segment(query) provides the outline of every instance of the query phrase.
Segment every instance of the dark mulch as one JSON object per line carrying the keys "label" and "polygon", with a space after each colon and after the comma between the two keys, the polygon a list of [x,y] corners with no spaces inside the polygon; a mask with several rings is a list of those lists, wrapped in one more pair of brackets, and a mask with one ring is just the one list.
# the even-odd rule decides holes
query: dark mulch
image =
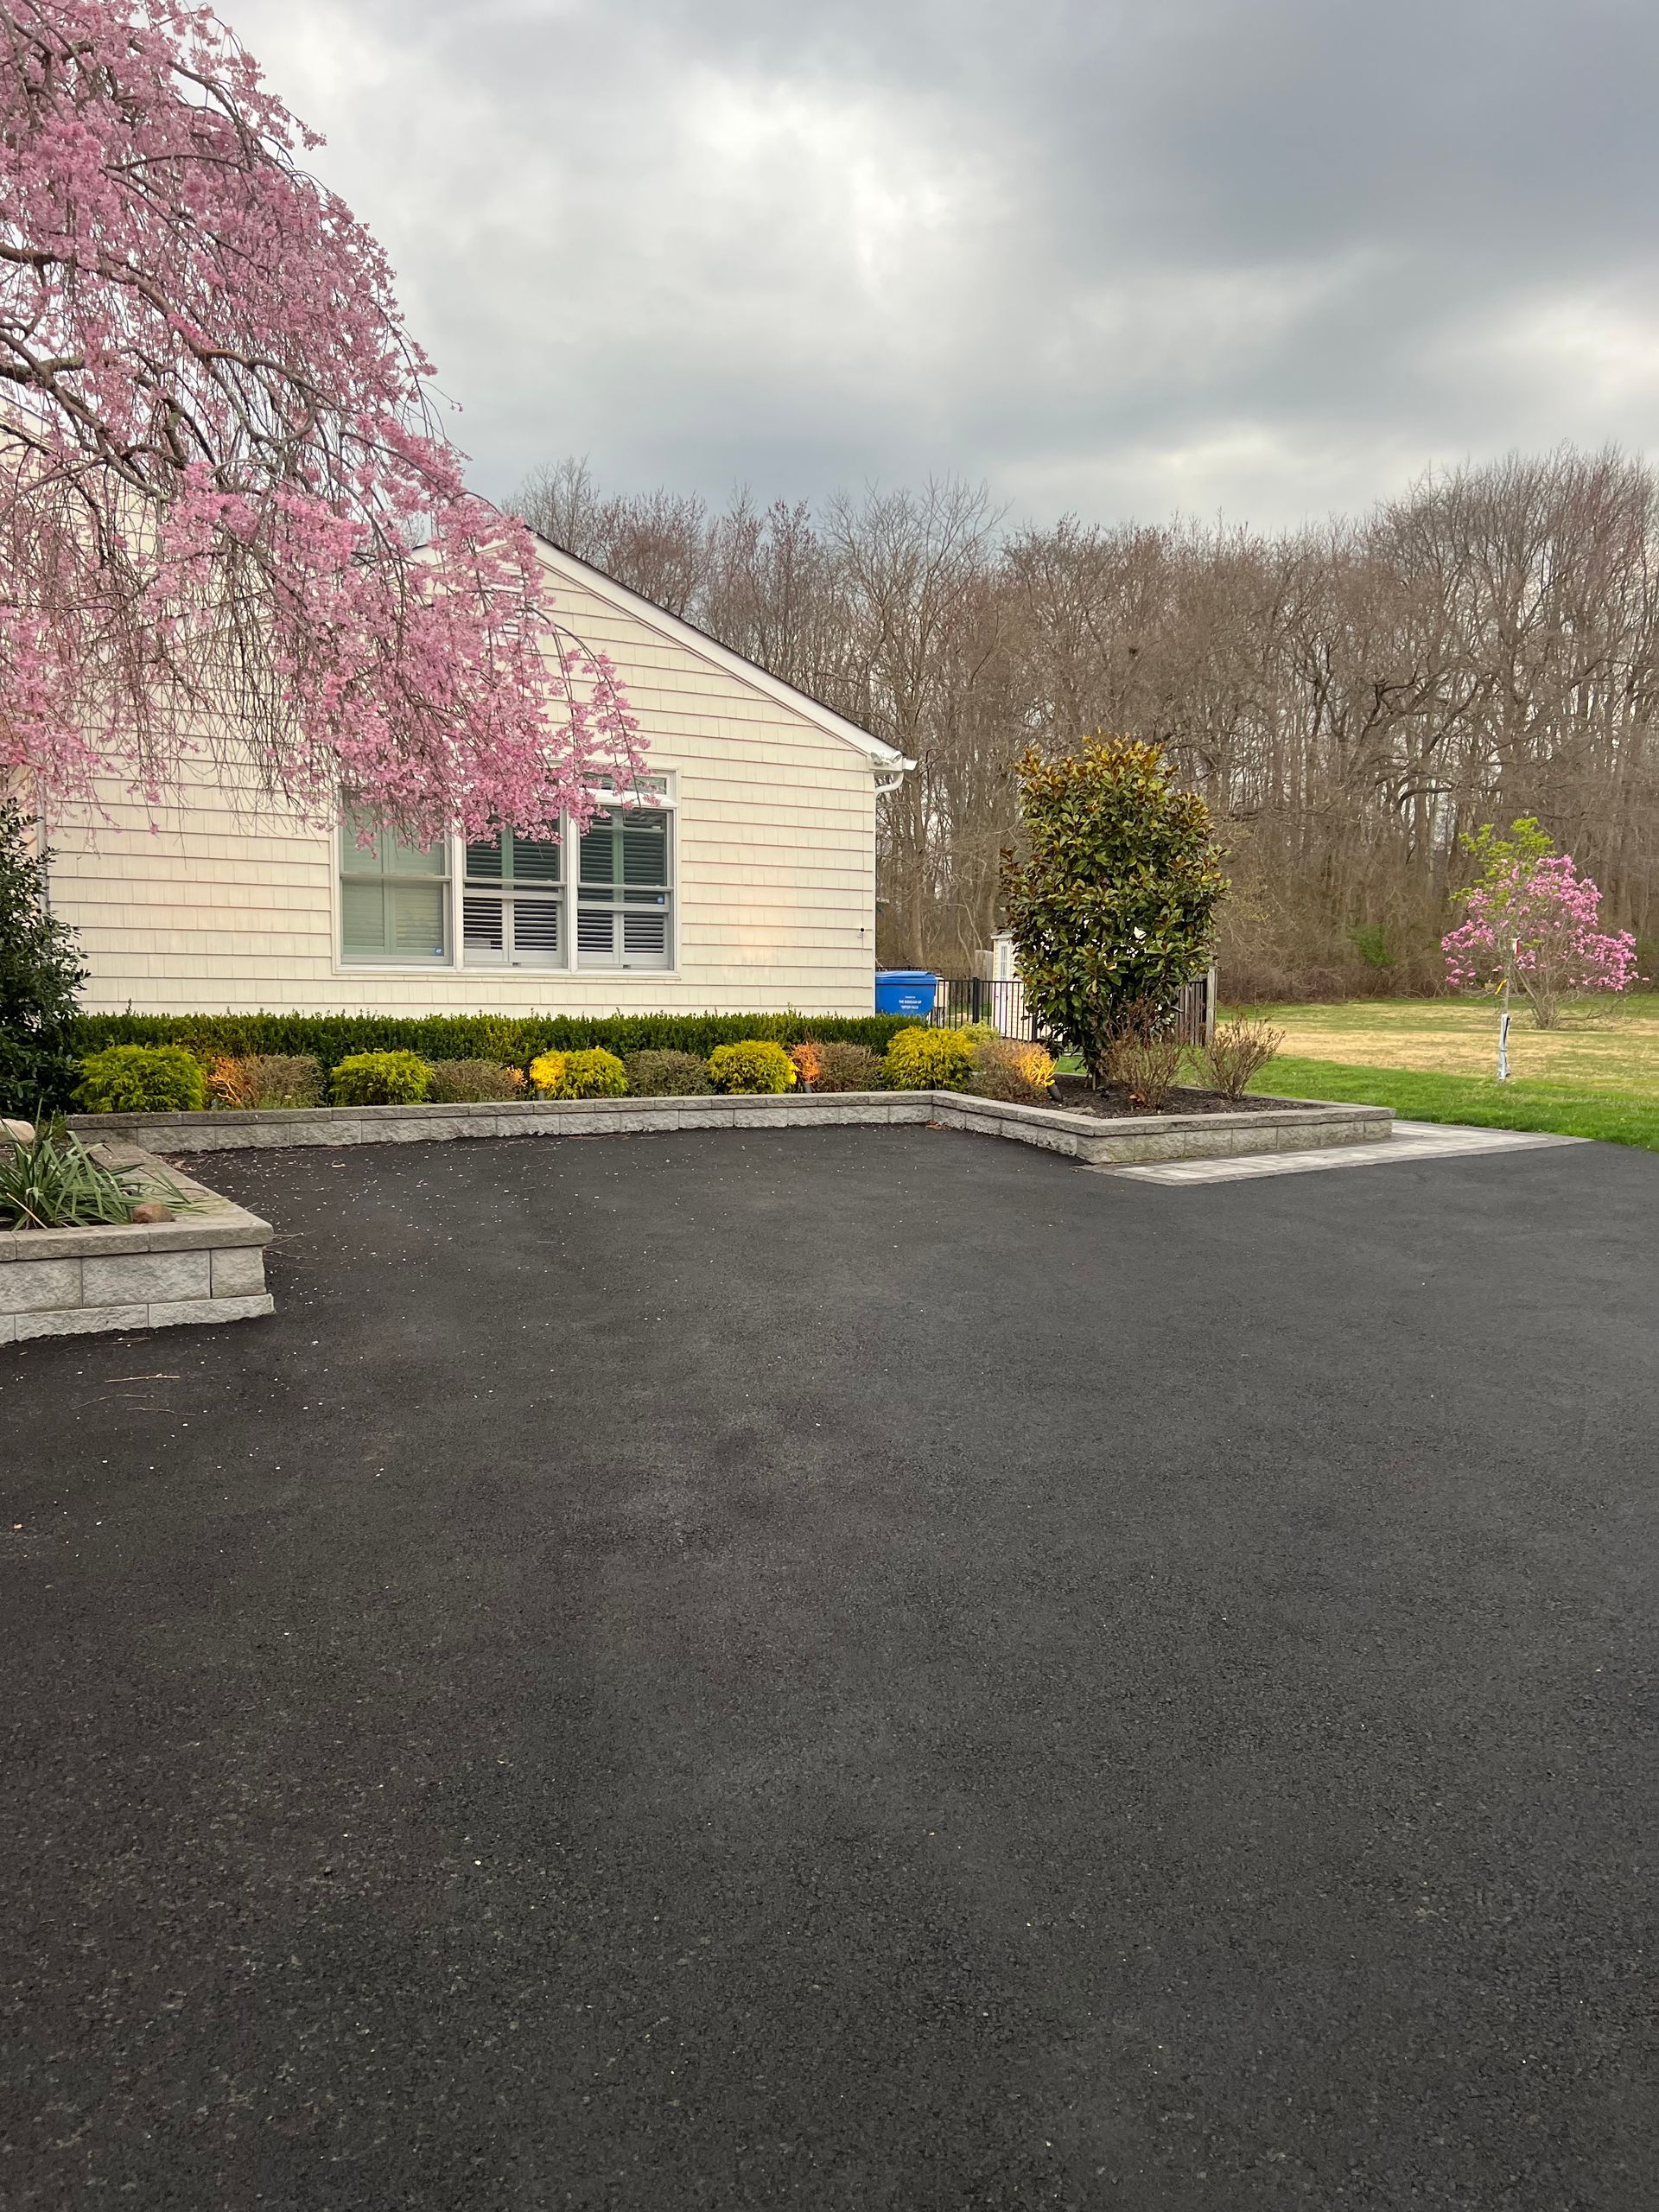
{"label": "dark mulch", "polygon": [[1266,1109],[1311,1112],[1325,1110],[1311,1102],[1253,1096],[1242,1099],[1230,1099],[1213,1090],[1179,1087],[1172,1089],[1164,1103],[1155,1109],[1133,1104],[1124,1087],[1112,1084],[1094,1089],[1084,1077],[1061,1077],[1056,1079],[1054,1103],[1070,1112],[1086,1112],[1109,1120],[1151,1113],[1196,1115]]}

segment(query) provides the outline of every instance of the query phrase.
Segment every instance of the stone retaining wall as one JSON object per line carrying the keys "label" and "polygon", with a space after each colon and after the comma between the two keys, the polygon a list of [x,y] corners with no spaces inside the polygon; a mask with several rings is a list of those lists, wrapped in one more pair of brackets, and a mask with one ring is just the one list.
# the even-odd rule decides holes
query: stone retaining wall
{"label": "stone retaining wall", "polygon": [[72,1125],[86,1136],[116,1134],[168,1152],[438,1141],[479,1137],[655,1134],[690,1130],[929,1123],[1010,1139],[1092,1164],[1196,1158],[1387,1139],[1394,1116],[1387,1108],[1259,1100],[1235,1113],[1142,1115],[1117,1122],[1062,1109],[1022,1106],[931,1090],[817,1095],[518,1102],[76,1117]]}
{"label": "stone retaining wall", "polygon": [[957,1094],[937,1093],[933,1119],[941,1125],[1010,1139],[1063,1154],[1088,1165],[1116,1165],[1317,1148],[1389,1140],[1394,1123],[1393,1109],[1374,1106],[1333,1104],[1313,1107],[1281,1102],[1262,1102],[1236,1112],[1135,1116],[1115,1122],[1087,1114],[985,1101]]}
{"label": "stone retaining wall", "polygon": [[173,1222],[143,1225],[0,1232],[0,1344],[43,1337],[253,1319],[274,1310],[264,1281],[263,1252],[272,1233],[269,1224],[144,1153],[123,1144],[99,1146],[105,1165],[142,1171],[151,1184],[169,1183],[194,1205]]}

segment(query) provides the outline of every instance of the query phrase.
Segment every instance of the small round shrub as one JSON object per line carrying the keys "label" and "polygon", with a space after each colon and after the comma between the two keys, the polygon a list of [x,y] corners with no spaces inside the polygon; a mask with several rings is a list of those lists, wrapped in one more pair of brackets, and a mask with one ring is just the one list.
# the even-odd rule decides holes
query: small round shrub
{"label": "small round shrub", "polygon": [[108,1047],[83,1059],[77,1102],[84,1110],[97,1113],[201,1110],[205,1103],[205,1078],[200,1063],[182,1046],[142,1046],[128,1045]]}
{"label": "small round shrub", "polygon": [[1007,1103],[1040,1104],[1049,1100],[1056,1066],[1050,1054],[1037,1044],[995,1036],[983,1040],[975,1050],[972,1072],[966,1088],[970,1094]]}
{"label": "small round shrub", "polygon": [[311,1055],[251,1055],[237,1058],[223,1056],[214,1059],[207,1081],[209,1107],[241,1109],[289,1109],[320,1107],[324,1102],[320,1060]]}
{"label": "small round shrub", "polygon": [[531,1084],[541,1096],[564,1099],[625,1096],[628,1087],[623,1060],[601,1047],[588,1050],[545,1052],[531,1061],[529,1071]]}
{"label": "small round shrub", "polygon": [[628,1055],[624,1063],[629,1091],[639,1096],[706,1096],[714,1087],[706,1064],[693,1054],[673,1051],[646,1050]]}
{"label": "small round shrub", "polygon": [[794,1087],[798,1079],[795,1064],[784,1046],[771,1040],[748,1039],[717,1046],[709,1058],[708,1068],[716,1090],[729,1094],[776,1094]]}
{"label": "small round shrub", "polygon": [[462,1058],[434,1061],[430,1066],[429,1100],[435,1103],[473,1103],[509,1101],[524,1097],[527,1082],[522,1070],[485,1059]]}
{"label": "small round shrub", "polygon": [[428,1097],[431,1071],[429,1064],[413,1052],[397,1051],[353,1054],[344,1058],[334,1068],[330,1081],[331,1098],[335,1105],[378,1105],[422,1103]]}
{"label": "small round shrub", "polygon": [[900,1090],[934,1089],[965,1090],[973,1074],[975,1052],[983,1039],[976,1033],[964,1029],[937,1029],[918,1027],[902,1029],[890,1041],[884,1065],[887,1088]]}
{"label": "small round shrub", "polygon": [[863,1046],[851,1041],[807,1039],[791,1051],[803,1080],[816,1093],[871,1092],[884,1087],[883,1062],[880,1055]]}

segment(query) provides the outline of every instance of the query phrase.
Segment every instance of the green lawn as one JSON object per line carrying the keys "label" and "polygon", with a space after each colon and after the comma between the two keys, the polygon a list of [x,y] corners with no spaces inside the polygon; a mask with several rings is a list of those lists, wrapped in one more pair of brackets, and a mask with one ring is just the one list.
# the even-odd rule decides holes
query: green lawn
{"label": "green lawn", "polygon": [[1251,1089],[1269,1094],[1387,1105],[1407,1119],[1547,1132],[1593,1138],[1659,1151],[1659,1093],[1622,1091],[1608,1085],[1517,1079],[1501,1085],[1491,1077],[1340,1063],[1281,1054],[1269,1062]]}

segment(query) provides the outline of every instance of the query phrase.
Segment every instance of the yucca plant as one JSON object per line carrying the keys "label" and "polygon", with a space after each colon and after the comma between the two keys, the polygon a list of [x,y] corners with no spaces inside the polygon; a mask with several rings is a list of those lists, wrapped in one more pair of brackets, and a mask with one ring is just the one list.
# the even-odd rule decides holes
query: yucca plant
{"label": "yucca plant", "polygon": [[170,1185],[155,1189],[132,1187],[130,1174],[111,1169],[94,1160],[79,1138],[58,1122],[41,1129],[31,1143],[11,1142],[0,1148],[0,1227],[12,1230],[56,1229],[130,1224],[135,1207],[146,1198],[160,1196],[175,1206],[187,1202]]}

